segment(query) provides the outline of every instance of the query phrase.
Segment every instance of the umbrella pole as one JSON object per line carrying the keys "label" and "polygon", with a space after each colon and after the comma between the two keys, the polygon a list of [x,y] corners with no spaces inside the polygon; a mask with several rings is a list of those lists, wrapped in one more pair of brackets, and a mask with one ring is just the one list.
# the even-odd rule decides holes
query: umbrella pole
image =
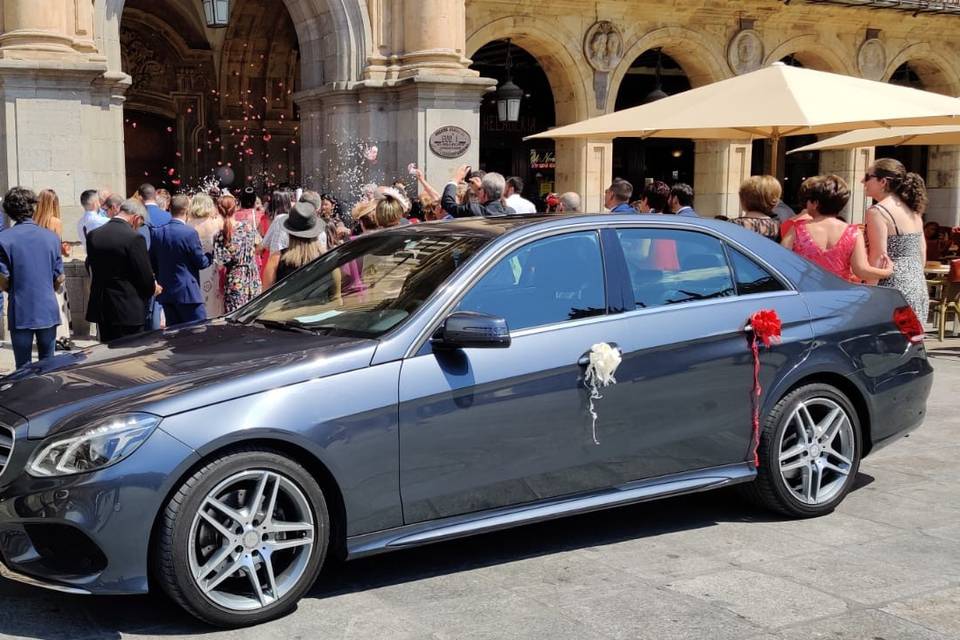
{"label": "umbrella pole", "polygon": [[777,177],[778,173],[779,148],[780,144],[780,136],[775,135],[771,137],[771,148],[770,175]]}

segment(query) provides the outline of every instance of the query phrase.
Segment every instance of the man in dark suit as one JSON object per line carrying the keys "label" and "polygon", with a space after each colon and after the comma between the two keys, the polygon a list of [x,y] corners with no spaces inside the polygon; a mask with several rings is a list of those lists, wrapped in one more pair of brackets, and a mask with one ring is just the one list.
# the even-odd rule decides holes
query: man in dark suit
{"label": "man in dark suit", "polygon": [[468,183],[476,196],[476,202],[470,201],[460,205],[456,199],[457,185],[465,180],[468,173],[469,165],[463,165],[456,171],[452,180],[445,187],[441,197],[441,208],[453,218],[478,216],[495,217],[517,213],[514,209],[506,205],[503,199],[506,181],[501,174],[492,172],[484,174],[482,178],[478,176],[471,177]]}
{"label": "man in dark suit", "polygon": [[145,242],[137,230],[142,225],[146,212],[141,204],[134,200],[129,200],[120,205],[120,212],[108,222],[88,234],[87,241],[87,264],[92,276],[90,296],[86,317],[88,321],[97,323],[101,342],[109,342],[115,339],[143,331],[145,302],[158,291]]}
{"label": "man in dark suit", "polygon": [[199,281],[199,271],[210,266],[213,260],[212,255],[203,253],[198,232],[185,223],[190,200],[187,196],[177,195],[171,199],[171,220],[168,224],[151,229],[151,240],[150,257],[159,283],[163,289],[157,300],[163,307],[168,326],[207,319],[204,300]]}

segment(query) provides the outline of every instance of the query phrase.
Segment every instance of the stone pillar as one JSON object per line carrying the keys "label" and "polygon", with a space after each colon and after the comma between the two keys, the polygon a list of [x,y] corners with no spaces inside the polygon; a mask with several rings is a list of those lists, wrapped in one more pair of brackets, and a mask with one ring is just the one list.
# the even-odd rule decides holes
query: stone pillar
{"label": "stone pillar", "polygon": [[[479,165],[479,107],[482,95],[496,85],[494,80],[479,78],[464,59],[465,33],[464,0],[385,0],[377,5],[377,15],[391,15],[391,33],[383,33],[378,58],[365,70],[361,81],[326,83],[318,88],[302,91],[297,97],[301,118],[303,174],[307,185],[334,190],[350,205],[356,200],[364,183],[384,184],[399,179],[417,189],[406,168],[413,162],[424,170],[427,180],[439,191],[459,164]],[[444,127],[456,128],[452,135],[465,144],[463,148],[449,150],[450,157],[435,153],[428,144],[432,134]],[[365,157],[364,149],[378,148],[376,161]],[[305,64],[326,64],[322,62],[305,60]]]}
{"label": "stone pillar", "polygon": [[557,193],[573,191],[581,195],[583,212],[588,213],[603,213],[604,193],[612,180],[612,141],[593,141],[574,139],[560,139],[555,142],[557,163],[555,175]]}
{"label": "stone pillar", "polygon": [[942,225],[951,227],[960,226],[960,146],[956,145],[930,146],[928,156],[928,170],[926,178],[928,190],[929,202],[925,217],[929,221],[935,221]]}
{"label": "stone pillar", "polygon": [[2,33],[0,37],[0,57],[7,59],[61,59],[64,55],[83,54],[101,59],[93,40],[93,2],[76,0],[2,0]]}
{"label": "stone pillar", "polygon": [[0,119],[0,191],[19,184],[33,189],[54,188],[59,195],[63,212],[64,240],[76,241],[76,222],[81,212],[79,197],[83,190],[110,187],[118,191],[124,189],[123,122],[122,108],[123,96],[130,79],[120,72],[109,72],[106,60],[97,50],[93,40],[93,2],[73,0],[3,0],[3,32],[0,36],[0,103],[3,109]]}
{"label": "stone pillar", "polygon": [[465,39],[465,23],[464,0],[403,0],[402,22],[403,26],[403,37],[399,77],[404,78],[427,74],[436,75],[463,75],[466,65],[463,55]]}
{"label": "stone pillar", "polygon": [[694,177],[695,199],[694,208],[701,216],[708,217],[723,215],[732,219],[740,216],[739,188],[742,181],[751,174],[752,144],[749,142],[737,142],[700,140],[695,142],[695,172]]}
{"label": "stone pillar", "polygon": [[[333,189],[348,204],[355,202],[363,185],[369,182],[388,184],[398,179],[414,185],[406,169],[411,162],[424,170],[427,180],[440,191],[460,164],[479,165],[479,106],[481,97],[489,88],[489,80],[473,77],[434,77],[431,81],[381,83],[371,86],[361,83],[350,89],[326,88],[298,95],[301,116],[302,160],[306,186]],[[433,152],[428,144],[432,133],[447,126],[463,129],[469,138],[469,146],[457,157],[445,158]],[[365,152],[375,146],[377,150],[376,161],[369,160]]]}
{"label": "stone pillar", "polygon": [[863,223],[866,210],[872,203],[866,195],[862,182],[862,177],[874,159],[874,147],[840,150],[821,151],[819,170],[821,174],[836,174],[845,180],[850,188],[851,194],[848,204],[842,213],[843,217],[851,223]]}

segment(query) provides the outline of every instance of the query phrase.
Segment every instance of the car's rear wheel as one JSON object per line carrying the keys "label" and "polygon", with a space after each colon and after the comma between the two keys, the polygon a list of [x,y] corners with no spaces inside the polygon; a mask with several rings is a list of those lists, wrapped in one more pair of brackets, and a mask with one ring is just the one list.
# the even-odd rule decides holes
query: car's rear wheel
{"label": "car's rear wheel", "polygon": [[815,383],[797,388],[781,399],[766,418],[761,434],[759,451],[760,465],[756,481],[744,489],[764,507],[795,517],[815,517],[831,512],[843,499],[850,490],[858,470],[862,451],[861,432],[857,414],[846,396],[830,385]]}
{"label": "car's rear wheel", "polygon": [[247,626],[270,620],[288,612],[317,579],[329,542],[328,512],[321,487],[301,465],[274,451],[245,448],[211,460],[186,480],[166,505],[160,529],[157,578],[167,593],[191,614],[213,625],[225,627]]}

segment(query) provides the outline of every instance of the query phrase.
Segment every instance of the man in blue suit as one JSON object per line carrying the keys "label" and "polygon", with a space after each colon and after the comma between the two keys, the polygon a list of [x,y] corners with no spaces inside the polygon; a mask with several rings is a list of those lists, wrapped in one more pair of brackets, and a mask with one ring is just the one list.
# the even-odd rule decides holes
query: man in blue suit
{"label": "man in blue suit", "polygon": [[155,187],[148,183],[139,186],[138,193],[143,202],[148,214],[147,225],[151,227],[156,228],[166,225],[171,221],[171,214],[161,208],[157,203],[156,199],[157,193]]}
{"label": "man in blue suit", "polygon": [[692,187],[684,183],[676,183],[671,188],[668,203],[670,212],[678,216],[691,217],[700,217],[693,208],[694,194]]}
{"label": "man in blue suit", "polygon": [[213,258],[211,254],[204,254],[197,231],[185,223],[190,200],[187,196],[177,195],[171,201],[171,219],[168,224],[151,228],[150,257],[157,280],[163,290],[156,300],[163,306],[168,326],[207,319],[203,296],[199,283],[199,271],[212,265]]}
{"label": "man in blue suit", "polygon": [[[151,233],[153,229],[169,224],[171,220],[171,215],[156,203],[157,192],[153,184],[145,183],[138,188],[138,194],[143,202],[147,212],[145,223],[139,230],[145,240],[149,250],[151,243]],[[145,314],[145,331],[160,329],[161,321],[160,305],[156,298],[151,297],[146,303]]]}
{"label": "man in blue suit", "polygon": [[631,183],[625,180],[619,178],[615,178],[611,185],[606,189],[604,197],[604,205],[612,213],[638,213],[629,203],[633,193],[633,187]]}

